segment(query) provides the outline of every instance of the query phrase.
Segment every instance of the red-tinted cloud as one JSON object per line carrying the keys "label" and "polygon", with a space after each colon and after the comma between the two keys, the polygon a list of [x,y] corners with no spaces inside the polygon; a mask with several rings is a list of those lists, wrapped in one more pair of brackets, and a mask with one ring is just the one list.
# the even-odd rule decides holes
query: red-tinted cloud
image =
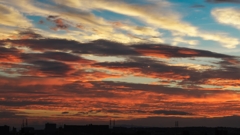
{"label": "red-tinted cloud", "polygon": [[[170,117],[174,116],[185,117],[212,117],[233,115],[238,113],[239,107],[234,105],[239,104],[239,92],[228,90],[232,87],[238,88],[239,84],[239,60],[235,57],[207,51],[163,45],[162,44],[154,45],[142,44],[128,45],[102,40],[94,41],[87,43],[80,43],[76,41],[57,39],[48,39],[36,36],[29,39],[7,40],[2,40],[0,46],[1,51],[0,58],[1,72],[5,73],[7,77],[0,76],[0,107],[6,110],[16,109],[28,112],[21,117],[42,118],[46,115],[52,119],[61,119],[68,118],[73,121],[77,119],[91,120],[95,119],[102,120],[108,120],[113,117],[119,120],[127,120],[159,116]],[[155,58],[182,58],[203,57],[220,59],[215,64],[221,68],[210,68],[202,71],[182,65],[175,65]],[[130,75],[137,77],[145,77],[159,80],[153,84],[114,82],[108,82],[103,80],[113,78],[119,79]],[[100,62],[97,60],[90,60],[82,56],[87,54],[98,56],[112,56],[125,58],[124,61]],[[35,115],[33,110],[40,112]],[[210,109],[204,109],[207,105]],[[40,111],[47,111],[44,114]]]}

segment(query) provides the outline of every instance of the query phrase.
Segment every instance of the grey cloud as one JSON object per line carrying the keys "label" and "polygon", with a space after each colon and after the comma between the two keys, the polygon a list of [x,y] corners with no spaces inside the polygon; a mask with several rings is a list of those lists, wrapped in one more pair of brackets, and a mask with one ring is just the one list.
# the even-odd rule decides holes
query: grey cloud
{"label": "grey cloud", "polygon": [[84,54],[102,55],[105,56],[113,56],[124,55],[139,56],[144,55],[140,52],[142,51],[146,51],[154,54],[162,54],[167,56],[168,57],[205,57],[226,58],[231,58],[231,56],[227,55],[220,54],[208,51],[178,47],[176,47],[164,44],[141,44],[127,45],[115,42],[104,40],[98,40],[87,43],[82,43],[75,41],[71,40],[59,39],[28,39],[26,40],[3,40],[2,39],[1,44],[12,43],[17,46],[19,45],[23,45],[35,50],[48,51],[52,50],[71,51],[75,53]]}
{"label": "grey cloud", "polygon": [[51,59],[61,61],[72,62],[81,61],[79,60],[85,61],[89,61],[91,60],[87,60],[76,55],[75,55],[68,53],[63,52],[59,52],[45,51],[47,52],[39,53],[32,53],[22,54],[21,58],[26,61],[34,60],[39,59]]}
{"label": "grey cloud", "polygon": [[169,110],[153,110],[155,111],[152,111],[152,113],[157,114],[172,115],[194,115],[191,113],[181,111]]}
{"label": "grey cloud", "polygon": [[46,105],[55,104],[53,102],[41,101],[0,101],[0,105],[7,106],[16,106],[14,107],[20,106],[35,105]]}
{"label": "grey cloud", "polygon": [[1,58],[4,59],[2,58],[9,59],[9,55],[18,57],[20,55],[20,51],[18,49],[11,47],[13,48],[10,48],[0,47],[0,53],[1,51],[0,56],[0,60]]}
{"label": "grey cloud", "polygon": [[30,62],[30,63],[35,65],[38,69],[40,71],[47,74],[57,76],[62,76],[66,74],[70,71],[73,70],[71,66],[61,62],[53,61],[42,61],[38,60],[40,61],[36,61]]}
{"label": "grey cloud", "polygon": [[165,63],[160,61],[156,61],[153,59],[147,58],[129,57],[126,62],[105,62],[92,64],[97,67],[106,67],[112,69],[121,69],[125,70],[126,69],[130,69],[134,71],[132,72],[139,73],[139,72],[146,75],[153,75],[153,74],[157,76],[157,74],[160,74],[168,72],[172,72],[177,75],[185,75],[198,74],[198,72],[194,70],[190,69],[186,68],[188,67],[174,66],[170,66]]}
{"label": "grey cloud", "polygon": [[163,54],[168,57],[207,57],[224,58],[231,58],[231,56],[222,54],[216,53],[209,51],[193,49],[188,48],[178,47],[168,45],[160,44],[141,44],[137,45],[131,46],[136,50],[149,52],[153,54]]}
{"label": "grey cloud", "polygon": [[62,114],[69,114],[69,112],[62,112]]}
{"label": "grey cloud", "polygon": [[33,30],[29,29],[27,30],[19,31],[18,34],[20,36],[28,36],[26,37],[37,39],[42,38],[44,37],[40,34],[39,34]]}
{"label": "grey cloud", "polygon": [[102,110],[91,110],[87,111],[81,111],[76,114],[73,115],[75,116],[85,115],[89,115],[96,114],[102,112]]}
{"label": "grey cloud", "polygon": [[80,43],[76,41],[71,40],[57,39],[45,39],[37,40],[33,39],[30,39],[26,40],[8,40],[2,41],[2,44],[11,43],[18,45],[25,44],[23,45],[32,48],[30,49],[46,51],[52,50],[56,50],[67,51],[69,50],[75,53],[85,54],[104,55],[136,55],[140,54],[136,52],[131,48],[122,44],[109,41],[101,40],[99,40],[87,43]]}
{"label": "grey cloud", "polygon": [[[15,111],[10,111],[6,110],[4,111],[0,111],[0,119],[9,118],[24,118],[27,116],[24,116],[24,113],[17,112]],[[17,115],[17,114],[21,114],[22,115]]]}
{"label": "grey cloud", "polygon": [[[186,96],[186,98],[189,97],[205,98],[205,97],[214,95],[215,94],[234,93],[233,91],[227,90],[219,90],[215,89],[211,90],[197,90],[199,89],[191,90],[187,90],[183,88],[177,88],[169,87],[166,85],[155,85],[143,84],[131,83],[119,82],[107,81],[97,82],[99,81],[93,82],[92,80],[91,84],[94,86],[91,88],[84,88],[80,87],[79,82],[78,82],[72,84],[64,85],[58,88],[61,91],[73,93],[78,94],[84,97],[84,96],[89,97],[87,96],[96,97],[100,97],[117,98],[117,97],[121,98],[121,96],[117,94],[113,94],[111,91],[116,89],[119,87],[126,87],[123,89],[117,89],[120,91],[127,91],[129,92],[137,90],[144,91],[159,93],[166,95],[172,95],[170,96],[179,95]],[[163,100],[166,98],[163,96],[159,96],[159,100]],[[107,106],[111,106],[113,108],[115,105],[108,104]],[[96,93],[94,95],[90,94],[92,93]],[[114,111],[114,108],[113,110],[109,110],[109,111]],[[104,111],[108,111],[108,110],[104,110]],[[100,91],[95,91],[98,90]]]}
{"label": "grey cloud", "polygon": [[44,52],[43,55],[43,57],[49,58],[57,60],[68,61],[78,61],[83,59],[78,56],[73,55],[68,53],[60,52]]}
{"label": "grey cloud", "polygon": [[[128,57],[127,61],[125,62],[105,62],[92,64],[97,67],[106,67],[112,69],[116,69],[123,70],[128,69],[134,73],[140,73],[149,76],[154,75],[151,77],[157,78],[157,77],[161,78],[161,75],[164,73],[170,72],[174,75],[188,76],[190,77],[185,79],[184,78],[183,83],[197,84],[200,83],[200,84],[204,81],[210,78],[214,78],[233,79],[239,79],[240,73],[239,67],[232,63],[228,62],[230,60],[228,60],[224,58],[222,62],[216,64],[220,65],[220,68],[214,69],[209,69],[205,71],[200,72],[200,71],[193,69],[189,69],[188,67],[182,66],[172,66],[168,65],[165,63],[160,61],[156,61],[153,59],[148,58],[132,57]],[[240,64],[240,60],[236,59],[235,60]],[[235,59],[229,58],[233,61]],[[223,56],[218,56],[220,57],[224,57],[224,54]]]}

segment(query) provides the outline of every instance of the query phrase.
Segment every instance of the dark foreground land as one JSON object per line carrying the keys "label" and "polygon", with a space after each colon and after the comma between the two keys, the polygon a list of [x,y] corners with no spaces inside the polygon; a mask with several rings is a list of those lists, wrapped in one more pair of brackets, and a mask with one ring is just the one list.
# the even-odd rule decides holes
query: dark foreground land
{"label": "dark foreground land", "polygon": [[18,132],[16,128],[11,128],[8,126],[0,126],[0,135],[240,135],[240,128],[236,128],[218,127],[214,128],[206,127],[182,127],[168,128],[140,127],[142,128],[136,127],[127,128],[125,127],[109,127],[109,125],[65,125],[62,127],[57,128],[55,124],[54,124],[49,123],[45,124],[45,129],[41,130],[36,130],[32,127],[22,127]]}

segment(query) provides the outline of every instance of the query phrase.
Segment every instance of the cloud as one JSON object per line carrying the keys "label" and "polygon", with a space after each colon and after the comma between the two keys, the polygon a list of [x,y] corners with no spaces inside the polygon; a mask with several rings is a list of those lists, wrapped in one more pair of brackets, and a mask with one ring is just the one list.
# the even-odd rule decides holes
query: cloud
{"label": "cloud", "polygon": [[34,31],[30,29],[26,29],[28,30],[20,31],[19,30],[18,34],[16,34],[16,37],[18,37],[18,39],[40,39],[44,37],[42,35],[37,33]]}
{"label": "cloud", "polygon": [[[230,58],[231,56],[215,53],[213,52],[187,48],[175,47],[165,44],[141,44],[141,43],[129,45],[111,41],[105,40],[98,40],[87,43],[82,43],[75,41],[71,40],[59,39],[43,39],[39,40],[34,39],[30,39],[28,40],[1,40],[2,44],[10,44],[18,46],[25,46],[30,48],[33,50],[42,51],[55,50],[68,51],[72,51],[73,53],[82,54],[90,54],[102,56],[125,56],[123,55],[130,56],[137,56],[144,55],[164,57],[207,57],[226,58]],[[57,52],[44,52],[43,56],[47,55],[53,57],[52,55],[61,55],[65,55],[64,57],[68,57],[66,55],[69,57],[78,57],[73,55],[65,53]]]}
{"label": "cloud", "polygon": [[[51,15],[52,16],[60,16],[61,23],[64,20],[69,23],[64,23],[64,29],[66,25],[75,26],[85,26],[80,28],[85,32],[78,32],[82,34],[80,35],[73,32],[69,32],[69,37],[68,38],[86,42],[99,39],[109,39],[114,41],[126,43],[147,42],[155,42],[159,43],[165,41],[158,35],[162,35],[156,29],[165,29],[170,31],[173,33],[180,33],[183,35],[193,37],[200,37],[205,40],[210,40],[218,42],[223,46],[227,48],[235,48],[239,44],[239,40],[237,38],[231,37],[226,34],[224,35],[211,32],[207,32],[202,30],[192,25],[181,20],[181,15],[171,10],[170,11],[171,3],[164,1],[148,4],[150,5],[142,5],[132,4],[126,3],[122,1],[108,1],[104,0],[96,1],[90,3],[83,0],[75,1],[71,0],[63,1],[55,1],[57,5],[49,5],[38,2],[32,3],[32,1],[22,1],[16,5],[12,0],[2,2],[5,4],[13,6],[21,12],[31,15],[43,16],[44,17]],[[103,18],[97,17],[93,14],[89,12],[96,9],[99,10],[107,10],[116,13],[139,19],[154,28],[154,29],[147,26],[146,27],[130,25],[124,25],[121,27],[116,28],[112,23],[108,21]],[[57,34],[49,33],[48,36],[51,37],[66,38],[66,35]],[[126,31],[130,33],[130,36],[124,33],[117,30],[119,28]],[[190,44],[195,44],[197,43],[191,41]],[[156,35],[155,36],[151,36],[154,32]],[[142,35],[139,37],[138,35]]]}
{"label": "cloud", "polygon": [[45,60],[53,60],[69,62],[74,62],[85,63],[89,63],[89,64],[93,61],[85,59],[80,57],[81,56],[71,54],[69,53],[61,52],[45,51],[47,52],[39,53],[28,53],[22,54],[21,58],[26,61],[32,61],[37,59],[42,60],[40,59]]}
{"label": "cloud", "polygon": [[41,73],[54,76],[62,76],[69,73],[69,72],[73,70],[73,68],[71,66],[64,63],[53,61],[44,61],[41,60],[37,61],[33,61],[29,63],[34,64],[34,66],[36,66],[38,72],[39,70],[41,75]]}
{"label": "cloud", "polygon": [[[111,41],[99,40],[86,43],[82,43],[72,40],[44,38],[34,39],[1,40],[1,48],[4,56],[10,54],[18,58],[21,61],[4,61],[0,63],[1,67],[1,73],[7,73],[6,77],[0,76],[0,102],[4,108],[13,109],[56,110],[55,112],[49,112],[41,115],[44,116],[58,117],[65,110],[74,115],[68,116],[73,119],[83,115],[85,119],[96,118],[107,119],[110,117],[118,117],[118,119],[126,119],[145,118],[151,116],[164,116],[177,115],[186,116],[190,115],[194,117],[202,116],[211,117],[225,116],[235,114],[239,109],[236,107],[232,107],[233,103],[228,103],[229,99],[238,101],[240,98],[236,91],[231,91],[229,86],[238,87],[239,83],[237,80],[239,78],[238,69],[239,59],[232,56],[201,50],[173,46],[162,44],[125,44]],[[198,59],[204,57],[210,62],[198,65],[211,67],[200,71],[195,68],[189,68],[188,64],[175,62],[173,59],[182,59],[198,63]],[[111,56],[125,58],[121,61],[107,61],[89,60],[84,55],[102,56]],[[130,76],[137,78],[135,83],[126,83],[126,79],[132,78]],[[146,79],[155,79],[153,84],[144,84]],[[207,110],[203,108],[207,105],[213,108]],[[212,62],[210,58],[214,58],[214,63]],[[13,93],[16,97],[12,98]],[[235,82],[234,86],[231,81]],[[110,79],[113,81],[105,81]],[[214,112],[217,108],[218,112]],[[76,112],[84,112],[78,114]],[[228,108],[227,111],[223,108]],[[145,77],[142,81],[142,77]]]}
{"label": "cloud", "polygon": [[51,21],[56,24],[55,25],[53,28],[50,29],[57,31],[58,30],[67,30],[69,27],[69,25],[64,22],[66,21],[62,19],[57,17],[58,16],[48,16],[47,20]]}
{"label": "cloud", "polygon": [[199,42],[196,40],[186,40],[180,37],[177,37],[173,39],[174,43],[173,41],[173,45],[176,45],[180,43],[184,43],[188,45],[197,45]]}
{"label": "cloud", "polygon": [[[76,2],[73,2],[73,0],[68,0],[67,2],[67,6],[71,7],[76,8],[82,7],[91,10],[95,9],[106,10],[117,13],[132,17],[136,17],[142,21],[154,26],[164,29],[169,30],[174,33],[176,32],[181,33],[184,35],[192,37],[200,37],[204,39],[205,40],[210,40],[215,41],[221,43],[223,47],[230,48],[234,48],[240,43],[238,39],[237,38],[233,38],[226,35],[224,35],[208,32],[201,31],[196,27],[191,25],[191,24],[181,21],[181,16],[177,13],[166,8],[166,7],[170,7],[171,4],[165,1],[162,1],[158,3],[153,3],[156,5],[150,4],[152,5],[144,5],[131,4],[120,1],[109,1],[105,0],[95,1],[90,3],[85,1],[86,0],[80,0]],[[55,1],[56,3],[63,4],[63,2],[65,6],[65,1]]]}
{"label": "cloud", "polygon": [[46,105],[55,104],[53,102],[41,101],[0,101],[0,105],[5,106],[9,106],[18,107],[22,106],[21,107],[25,106],[34,105]]}
{"label": "cloud", "polygon": [[[147,77],[158,78],[162,78],[166,77],[170,79],[170,78],[181,79],[179,80],[189,78],[188,74],[189,74],[196,71],[191,71],[187,69],[184,67],[176,67],[172,66],[171,69],[169,66],[162,62],[158,62],[151,59],[143,58],[137,58],[133,57],[135,58],[129,58],[129,60],[125,62],[110,62],[112,63],[107,62],[97,63],[92,66],[101,67],[106,67],[110,69],[117,70],[119,70],[123,72],[129,72],[129,74],[137,75],[141,75]],[[171,77],[168,75],[171,74]]]}
{"label": "cloud", "polygon": [[206,0],[207,2],[216,3],[240,3],[240,0]]}
{"label": "cloud", "polygon": [[[238,57],[212,52],[217,50],[202,50],[173,46],[163,43],[164,30],[170,31],[174,37],[170,40],[174,42],[194,45],[201,44],[196,40],[189,39],[189,37],[201,37],[202,39],[216,41],[229,48],[234,48],[239,44],[239,40],[227,35],[204,31],[193,25],[183,21],[181,15],[170,9],[175,6],[166,1],[152,1],[145,5],[127,3],[127,1],[110,0],[96,0],[92,2],[81,0],[58,0],[48,3],[37,2],[30,0],[24,0],[17,3],[13,0],[1,1],[0,11],[3,15],[10,14],[0,21],[0,34],[5,36],[0,39],[0,105],[2,110],[21,110],[28,113],[9,111],[0,111],[0,117],[6,120],[17,117],[16,115],[35,117],[43,119],[47,117],[61,121],[59,117],[68,117],[68,120],[108,120],[114,118],[121,120],[148,118],[155,116],[173,117],[221,117],[238,114],[240,97],[238,91],[232,91],[240,88],[239,75],[239,65],[240,61]],[[94,11],[108,11],[135,20],[141,20],[140,24],[131,23],[126,20],[109,20],[96,16],[96,12],[90,13]],[[35,25],[39,28],[34,28],[26,17],[40,17],[42,21]],[[21,29],[22,27],[16,19],[25,20],[29,29]],[[225,8],[216,8],[216,16],[220,17],[228,10],[219,10]],[[226,22],[227,25],[237,26],[236,22]],[[230,13],[238,11],[234,9]],[[6,25],[7,20],[11,23]]]}
{"label": "cloud", "polygon": [[235,8],[216,8],[211,11],[212,16],[216,19],[215,20],[222,24],[229,25],[234,27],[238,29],[240,29],[240,18],[239,14],[240,10]]}
{"label": "cloud", "polygon": [[[118,116],[123,118],[131,116],[136,118],[145,117],[156,115],[189,115],[194,114],[197,116],[216,116],[233,114],[238,111],[238,107],[231,105],[238,103],[239,95],[238,97],[237,92],[225,90],[199,90],[195,89],[191,90],[183,88],[172,88],[165,85],[156,85],[131,83],[99,81],[93,81],[87,82],[92,84],[92,87],[82,87],[81,84],[86,82],[77,81],[67,84],[57,85],[40,83],[44,82],[45,78],[42,78],[36,86],[31,84],[23,86],[19,83],[15,84],[11,82],[7,83],[0,83],[0,90],[4,99],[0,98],[4,107],[15,109],[17,108],[22,109],[28,108],[46,110],[55,110],[56,115],[58,115],[66,110],[70,113],[71,111],[80,112],[78,115],[95,114],[111,116]],[[203,109],[207,104],[211,109],[207,110]],[[14,99],[11,96],[10,92],[16,95]],[[19,103],[13,104],[18,101],[22,101],[24,104]],[[230,100],[236,100],[236,102],[226,102]],[[213,113],[215,109],[220,111]],[[28,97],[30,93],[32,97]],[[51,115],[55,115],[52,111]],[[168,110],[163,109],[168,107]],[[185,112],[192,112],[188,114]],[[64,98],[64,103],[62,100]],[[134,104],[129,104],[130,102]],[[142,110],[144,111],[137,111]]]}
{"label": "cloud", "polygon": [[69,112],[62,112],[63,115],[69,114]]}
{"label": "cloud", "polygon": [[0,47],[0,53],[1,51],[0,58],[0,62],[10,62],[8,61],[13,62],[19,62],[22,60],[19,58],[21,51],[15,48],[12,48]]}
{"label": "cloud", "polygon": [[[115,42],[103,40],[99,40],[86,43],[80,43],[75,41],[59,39],[27,39],[23,40],[2,40],[2,45],[6,45],[22,47],[27,47],[31,50],[38,51],[38,53],[21,52],[21,51],[15,48],[8,48],[2,47],[4,54],[2,57],[2,67],[7,67],[10,56],[12,56],[12,63],[16,58],[17,62],[24,62],[31,65],[25,66],[21,65],[14,65],[10,68],[18,67],[17,70],[12,71],[6,68],[5,72],[22,74],[46,77],[47,75],[56,76],[72,76],[72,80],[76,80],[80,78],[76,77],[81,74],[85,74],[84,80],[92,79],[97,80],[110,77],[119,77],[131,74],[133,75],[154,78],[175,80],[179,80],[187,82],[187,80],[197,84],[208,78],[218,78],[233,79],[238,77],[229,71],[238,70],[238,68],[235,69],[219,64],[219,66],[223,67],[227,70],[217,69],[210,69],[214,66],[200,65],[196,65],[201,67],[205,66],[207,71],[201,72],[202,76],[197,76],[200,74],[197,68],[192,68],[186,67],[190,64],[172,64],[162,61],[156,61],[156,58],[195,58],[199,57],[214,58],[220,59],[231,65],[239,61],[235,57],[227,55],[215,53],[213,52],[186,48],[171,46],[163,44],[139,44],[127,45]],[[101,56],[122,56],[126,61],[112,62],[98,62],[98,60],[89,60],[80,56],[86,54]],[[87,73],[84,68],[90,66],[92,71]],[[152,58],[144,58],[141,56],[149,56]],[[105,73],[110,70],[113,73]],[[94,77],[92,74],[94,74],[99,77]],[[228,61],[235,62],[230,64]],[[72,52],[73,54],[65,52]],[[59,51],[53,51],[57,49]],[[194,65],[190,66],[194,67]],[[214,73],[218,72],[218,74]]]}
{"label": "cloud", "polygon": [[18,114],[17,111],[10,111],[4,110],[6,111],[0,111],[0,119],[13,118],[24,118],[27,116],[20,115],[16,115]]}
{"label": "cloud", "polygon": [[[4,54],[2,57],[2,67],[5,67],[5,73],[35,76],[47,77],[48,75],[53,76],[59,76],[72,77],[67,79],[72,80],[76,80],[80,79],[78,76],[82,74],[86,74],[82,79],[86,81],[90,79],[97,80],[114,77],[115,78],[126,76],[130,74],[137,76],[139,76],[162,79],[169,79],[169,81],[182,81],[180,85],[193,84],[198,85],[203,83],[206,84],[207,79],[222,78],[232,80],[237,78],[237,74],[233,74],[232,71],[238,70],[238,68],[232,68],[232,66],[239,61],[232,56],[206,51],[172,46],[161,44],[141,44],[127,45],[111,41],[99,40],[88,43],[81,43],[74,41],[59,39],[28,39],[24,40],[3,40],[1,45],[5,45],[27,47],[30,49],[41,52],[33,53],[22,52],[14,47],[13,49],[2,47]],[[200,65],[191,65],[191,67],[201,66],[202,67],[209,67],[201,71],[197,68],[188,68],[188,64],[171,64],[163,61],[159,62],[154,58],[194,58],[198,57],[216,58],[226,62],[230,67],[218,64],[220,67],[225,68],[225,70],[219,69],[212,69],[214,66]],[[121,56],[125,58],[125,61],[115,62],[100,62],[81,57],[84,54],[88,54],[102,56]],[[10,65],[6,63],[12,57],[11,61],[14,62],[24,62],[31,65]],[[86,67],[92,67],[91,72],[84,71]],[[152,58],[144,58],[141,56],[152,56]],[[66,53],[66,51],[72,52],[76,54]],[[16,69],[14,70],[9,69],[9,66]],[[93,87],[90,85],[86,85],[86,87]],[[228,61],[235,62],[230,64]],[[109,71],[110,69],[111,73],[105,73]],[[52,51],[57,49],[59,51]]]}
{"label": "cloud", "polygon": [[187,48],[177,47],[161,44],[138,44],[140,45],[131,46],[138,52],[144,55],[149,56],[153,56],[162,58],[181,57],[208,57],[223,58],[227,58],[232,56],[223,55],[225,54],[220,54],[208,51],[193,49]]}
{"label": "cloud", "polygon": [[193,115],[191,113],[179,111],[169,110],[153,110],[155,111],[152,111],[152,113],[157,114],[172,115]]}
{"label": "cloud", "polygon": [[0,25],[0,36],[1,34],[0,40],[4,40],[10,38],[12,37],[10,36],[17,34],[18,32],[14,29],[16,28],[8,26]]}
{"label": "cloud", "polygon": [[17,26],[18,27],[28,27],[32,26],[32,25],[28,19],[27,19],[21,14],[16,10],[14,8],[1,4],[0,5],[0,16],[2,19],[0,20],[0,24],[3,25],[15,27]]}
{"label": "cloud", "polygon": [[160,36],[163,35],[159,32],[158,31],[155,27],[155,29],[151,27],[141,26],[134,26],[133,24],[131,25],[132,24],[123,23],[119,21],[117,22],[112,22],[113,27],[118,29],[125,30],[127,32],[131,33],[132,35],[139,36],[148,36],[150,39],[151,37],[158,38],[160,42],[160,39],[161,41]]}
{"label": "cloud", "polygon": [[[40,40],[31,39],[27,40],[6,40],[2,42],[7,43],[11,43],[20,46],[25,46],[30,48],[33,50],[43,51],[46,50],[55,50],[68,51],[72,51],[73,53],[86,54],[105,55],[137,55],[138,53],[128,46],[126,46],[120,43],[108,41],[106,40],[100,40],[94,41],[87,43],[81,43],[76,41],[63,39],[44,39]],[[50,45],[51,43],[51,47]]]}
{"label": "cloud", "polygon": [[83,26],[84,28],[85,29],[80,29],[84,32],[74,31],[67,31],[67,32],[69,36],[63,35],[59,33],[54,33],[41,30],[41,34],[46,35],[50,37],[54,37],[66,39],[74,39],[83,42],[87,42],[92,40],[103,39],[109,39],[117,41],[123,41],[127,42],[134,41],[139,41],[139,39],[135,38],[131,38],[125,34],[115,31],[111,23],[108,21],[100,17],[98,17],[91,13],[83,10],[77,10],[67,7],[64,5],[50,5],[39,2],[34,2],[30,0],[22,1],[18,4],[14,4],[14,1],[10,0],[11,1],[3,1],[2,3],[13,7],[23,13],[25,13],[28,15],[43,16],[41,17],[52,16],[54,17],[50,18],[55,24],[55,27],[52,28],[56,30],[65,29],[71,27],[75,27],[80,28],[77,26]]}

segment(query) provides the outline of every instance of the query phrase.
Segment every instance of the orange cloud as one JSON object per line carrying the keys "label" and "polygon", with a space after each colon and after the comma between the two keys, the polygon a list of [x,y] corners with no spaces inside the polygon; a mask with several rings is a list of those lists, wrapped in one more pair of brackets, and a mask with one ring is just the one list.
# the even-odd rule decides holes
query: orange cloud
{"label": "orange cloud", "polygon": [[136,51],[144,55],[148,56],[152,56],[162,58],[170,58],[171,54],[170,54],[167,52],[166,52],[159,50],[147,50],[141,49],[143,50],[139,49]]}
{"label": "orange cloud", "polygon": [[10,55],[6,55],[3,57],[1,58],[0,56],[0,62],[7,62],[20,63],[22,60],[17,56],[16,56],[9,54]]}
{"label": "orange cloud", "polygon": [[182,54],[186,54],[193,55],[200,54],[198,52],[191,50],[179,50],[178,52]]}

